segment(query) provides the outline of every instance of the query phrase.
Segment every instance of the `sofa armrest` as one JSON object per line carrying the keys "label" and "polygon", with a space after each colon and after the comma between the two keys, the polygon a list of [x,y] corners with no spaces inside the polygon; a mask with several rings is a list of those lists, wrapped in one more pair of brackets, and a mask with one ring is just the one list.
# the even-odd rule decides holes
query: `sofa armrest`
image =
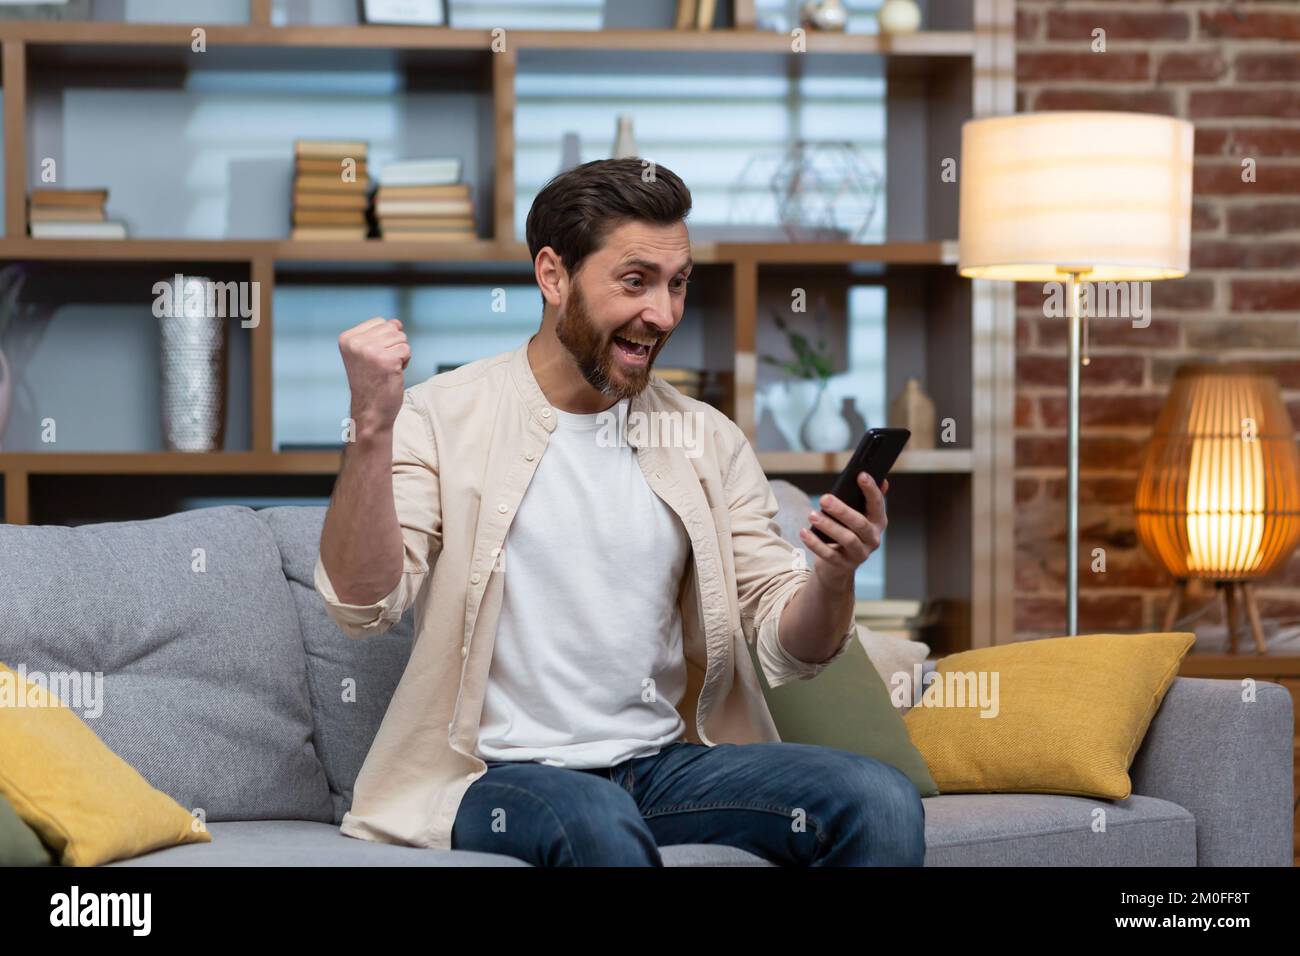
{"label": "sofa armrest", "polygon": [[1243,687],[1240,681],[1178,677],[1173,681],[1149,729],[1130,770],[1134,793],[1175,802],[1191,812],[1196,820],[1198,866],[1291,866],[1293,853],[1293,714],[1290,693],[1277,683],[1257,682],[1255,701],[1242,701]]}

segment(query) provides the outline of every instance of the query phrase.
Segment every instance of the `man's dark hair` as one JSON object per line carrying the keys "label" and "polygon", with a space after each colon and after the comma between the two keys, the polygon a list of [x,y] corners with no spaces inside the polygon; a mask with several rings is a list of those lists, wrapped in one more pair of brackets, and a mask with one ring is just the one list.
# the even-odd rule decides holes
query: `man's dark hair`
{"label": "man's dark hair", "polygon": [[[537,195],[527,216],[526,237],[532,261],[545,246],[552,247],[572,277],[584,260],[600,248],[611,231],[626,222],[634,220],[669,225],[685,219],[691,208],[691,193],[678,176],[662,165],[647,165],[645,160],[634,158],[596,160],[579,165],[552,178]],[[653,180],[643,181],[643,170],[653,170]]]}

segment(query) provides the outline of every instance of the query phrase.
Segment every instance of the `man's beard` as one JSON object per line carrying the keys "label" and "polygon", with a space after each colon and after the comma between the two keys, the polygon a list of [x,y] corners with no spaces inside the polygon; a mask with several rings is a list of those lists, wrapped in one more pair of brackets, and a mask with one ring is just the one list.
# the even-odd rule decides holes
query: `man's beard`
{"label": "man's beard", "polygon": [[601,393],[619,400],[636,395],[647,386],[657,352],[664,342],[662,338],[653,345],[646,366],[629,369],[625,367],[615,370],[618,363],[611,351],[615,348],[612,334],[604,339],[593,323],[580,287],[575,283],[572,287],[572,293],[557,324],[556,335],[572,356],[585,380],[595,389]]}

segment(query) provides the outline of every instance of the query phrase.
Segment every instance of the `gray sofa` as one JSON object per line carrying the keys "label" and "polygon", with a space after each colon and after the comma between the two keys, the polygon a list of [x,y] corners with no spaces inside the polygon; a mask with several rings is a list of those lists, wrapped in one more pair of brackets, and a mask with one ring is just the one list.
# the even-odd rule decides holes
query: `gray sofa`
{"label": "gray sofa", "polygon": [[[201,809],[214,841],[165,849],[110,866],[359,865],[424,866],[525,865],[503,856],[393,846],[348,838],[337,831],[355,780],[411,649],[411,613],[387,635],[367,641],[349,641],[327,615],[311,580],[325,508],[220,506],[149,520],[68,527],[0,525],[0,661],[32,671],[103,672],[103,713],[87,720],[103,741],[157,787],[191,810]],[[1170,690],[1132,767],[1134,795],[1119,803],[1061,796],[1020,794],[943,795],[926,799],[927,865],[1290,865],[1292,849],[1292,712],[1289,694],[1277,684],[1260,684],[1256,703],[1243,704],[1234,682],[1178,678]],[[662,849],[667,865],[770,865],[746,852],[725,846],[681,845]],[[1105,833],[1091,829],[1096,806],[1108,810]]]}

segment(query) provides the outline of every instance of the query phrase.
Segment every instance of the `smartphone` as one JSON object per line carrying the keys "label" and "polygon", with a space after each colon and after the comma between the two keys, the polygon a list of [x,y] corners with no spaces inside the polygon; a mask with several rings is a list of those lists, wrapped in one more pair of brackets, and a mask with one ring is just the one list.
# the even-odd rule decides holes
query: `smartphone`
{"label": "smartphone", "polygon": [[[865,470],[879,486],[883,482],[910,437],[910,430],[900,427],[880,427],[870,429],[865,433],[846,468],[838,476],[830,493],[861,513],[866,514],[865,498],[856,476]],[[811,530],[824,542],[831,544],[835,543],[832,538],[814,526]]]}

